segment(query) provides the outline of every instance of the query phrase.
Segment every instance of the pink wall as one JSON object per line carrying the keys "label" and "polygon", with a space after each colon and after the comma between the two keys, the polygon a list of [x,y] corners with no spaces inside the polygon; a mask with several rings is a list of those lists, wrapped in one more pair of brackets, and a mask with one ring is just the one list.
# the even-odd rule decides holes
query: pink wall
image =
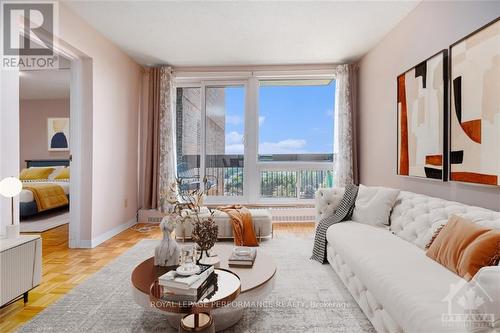
{"label": "pink wall", "polygon": [[[0,179],[18,174],[19,170],[19,114],[18,109],[19,105],[19,72],[16,70],[4,70],[0,69]],[[0,234],[5,235],[5,226],[11,223],[11,209],[9,200],[0,196]],[[14,219],[16,224],[19,223],[18,200],[17,196],[14,200]]]}
{"label": "pink wall", "polygon": [[69,152],[56,152],[48,150],[47,119],[53,117],[65,117],[69,118],[70,107],[70,103],[69,99],[53,99],[49,100],[21,100],[19,108],[20,116],[20,168],[26,167],[25,159],[69,159]]}
{"label": "pink wall", "polygon": [[102,35],[87,24],[84,20],[60,3],[59,14],[59,30],[60,38],[92,59],[93,102],[92,127],[93,152],[92,157],[92,221],[84,221],[80,232],[92,239],[105,239],[136,219],[137,201],[138,118],[141,84],[141,67]]}
{"label": "pink wall", "polygon": [[486,1],[461,2],[457,1],[425,1],[420,4],[389,33],[384,39],[361,60],[359,76],[359,106],[360,182],[369,185],[383,185],[489,208],[500,211],[500,188],[495,188],[449,182],[443,182],[401,177],[396,175],[397,142],[396,131],[397,114],[396,109],[396,76],[466,35],[494,19],[500,15],[500,2]]}

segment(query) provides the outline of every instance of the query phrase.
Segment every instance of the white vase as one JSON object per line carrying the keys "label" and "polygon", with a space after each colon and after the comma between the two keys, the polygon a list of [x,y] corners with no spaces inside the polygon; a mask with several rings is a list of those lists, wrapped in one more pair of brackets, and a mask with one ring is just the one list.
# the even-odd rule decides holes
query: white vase
{"label": "white vase", "polygon": [[6,237],[9,239],[14,239],[19,237],[20,233],[20,231],[19,224],[12,224],[6,226]]}

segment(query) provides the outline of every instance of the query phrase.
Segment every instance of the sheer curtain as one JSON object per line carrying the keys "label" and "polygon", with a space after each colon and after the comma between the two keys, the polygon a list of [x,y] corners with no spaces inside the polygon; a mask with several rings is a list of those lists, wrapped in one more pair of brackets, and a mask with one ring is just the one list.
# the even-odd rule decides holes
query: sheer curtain
{"label": "sheer curtain", "polygon": [[335,178],[335,186],[342,187],[351,184],[358,184],[358,178],[357,156],[356,141],[356,81],[357,69],[356,65],[339,65],[336,70],[337,107],[336,108],[336,138],[337,148]]}
{"label": "sheer curtain", "polygon": [[158,126],[159,122],[160,104],[160,68],[146,68],[143,78],[141,124],[140,128],[141,132],[141,147],[140,155],[141,159],[139,168],[140,176],[140,183],[139,190],[141,197],[141,208],[150,209],[157,208],[158,194],[158,169],[159,147],[159,130]]}
{"label": "sheer curtain", "polygon": [[170,67],[160,67],[160,103],[159,126],[159,163],[158,186],[158,200],[157,204],[158,208],[161,212],[166,212],[169,203],[165,200],[166,191],[171,183],[175,181],[176,173],[175,138],[175,119],[172,101],[172,84],[171,79],[172,75],[172,71]]}
{"label": "sheer curtain", "polygon": [[141,176],[141,181],[140,191],[142,194],[142,207],[147,209],[156,208],[162,211],[166,210],[167,204],[163,198],[163,193],[170,183],[174,181],[176,169],[175,167],[174,116],[171,95],[172,91],[171,86],[171,67],[154,67],[145,70],[145,76],[143,79],[143,102],[141,118],[141,140],[144,144],[144,148],[141,152],[141,160],[140,164]]}

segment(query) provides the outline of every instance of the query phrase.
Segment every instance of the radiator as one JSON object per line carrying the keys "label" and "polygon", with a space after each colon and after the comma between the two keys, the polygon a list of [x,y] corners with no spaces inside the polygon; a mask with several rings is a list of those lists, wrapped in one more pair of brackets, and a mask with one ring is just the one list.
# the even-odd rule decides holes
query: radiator
{"label": "radiator", "polygon": [[[304,222],[314,222],[316,217],[315,207],[311,206],[312,207],[277,207],[267,208],[271,213],[272,217],[272,221],[277,223],[282,222],[288,222],[292,223],[295,222],[299,223]],[[138,215],[138,223],[157,223],[161,222],[162,215],[158,211],[154,210],[139,210]]]}
{"label": "radiator", "polygon": [[162,216],[160,212],[154,209],[140,209],[138,213],[137,219],[138,223],[160,223],[162,218]]}
{"label": "radiator", "polygon": [[268,209],[270,210],[272,216],[272,220],[274,223],[287,222],[291,223],[296,222],[296,223],[307,222],[315,222],[315,207],[297,207],[299,208],[291,207],[273,207]]}
{"label": "radiator", "polygon": [[22,235],[16,244],[7,246],[2,245],[2,252],[0,252],[0,305],[3,305],[13,300],[27,292],[41,283],[41,237],[29,236],[22,242],[23,237]]}

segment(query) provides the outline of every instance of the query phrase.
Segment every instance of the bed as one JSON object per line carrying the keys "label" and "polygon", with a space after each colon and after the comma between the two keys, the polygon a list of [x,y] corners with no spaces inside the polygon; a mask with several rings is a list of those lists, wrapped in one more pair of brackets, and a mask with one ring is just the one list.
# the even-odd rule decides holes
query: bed
{"label": "bed", "polygon": [[[23,189],[19,195],[20,203],[20,218],[27,218],[38,214],[41,212],[35,198],[36,193],[26,188],[43,184],[50,184],[59,187],[59,191],[63,191],[67,198],[69,205],[70,185],[69,180],[49,180],[45,179],[43,180],[37,180],[23,181]],[[60,159],[58,160],[26,160],[26,164],[27,168],[48,167],[69,167],[69,160],[64,160]],[[64,207],[60,205],[56,208]],[[49,209],[45,209],[44,211],[51,210]]]}

